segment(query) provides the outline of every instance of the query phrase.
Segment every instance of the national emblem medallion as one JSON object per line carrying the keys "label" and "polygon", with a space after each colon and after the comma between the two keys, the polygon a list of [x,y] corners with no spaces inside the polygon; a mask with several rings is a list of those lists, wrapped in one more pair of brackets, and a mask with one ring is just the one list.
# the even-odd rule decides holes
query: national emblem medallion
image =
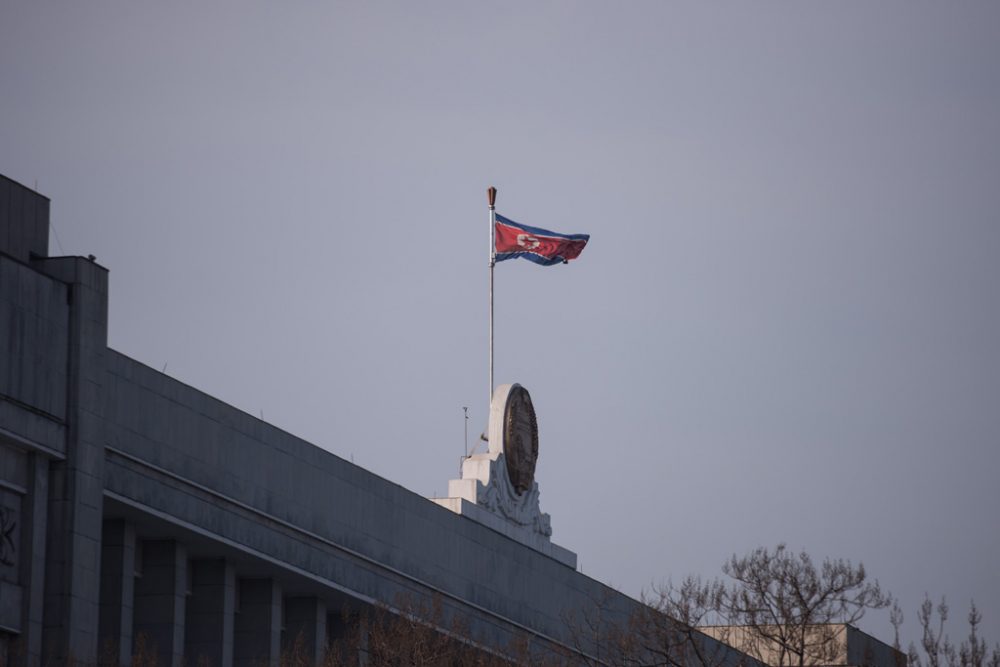
{"label": "national emblem medallion", "polygon": [[516,491],[520,494],[532,488],[538,452],[538,440],[537,421],[529,393],[522,386],[514,384],[510,391],[504,413],[503,448],[509,477]]}

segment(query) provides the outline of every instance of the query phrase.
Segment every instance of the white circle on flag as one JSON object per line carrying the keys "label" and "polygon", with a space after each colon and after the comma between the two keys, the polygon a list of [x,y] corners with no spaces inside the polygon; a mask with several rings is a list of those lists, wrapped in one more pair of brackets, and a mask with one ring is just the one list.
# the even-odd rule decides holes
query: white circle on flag
{"label": "white circle on flag", "polygon": [[537,238],[527,234],[517,234],[517,244],[522,247],[529,250],[537,248],[540,244],[540,242]]}

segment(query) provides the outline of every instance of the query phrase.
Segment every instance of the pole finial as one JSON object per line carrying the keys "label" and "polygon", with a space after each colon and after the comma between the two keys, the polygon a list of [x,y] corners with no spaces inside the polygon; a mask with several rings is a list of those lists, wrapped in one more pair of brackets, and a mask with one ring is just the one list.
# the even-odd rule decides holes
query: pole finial
{"label": "pole finial", "polygon": [[487,191],[488,199],[488,203],[491,208],[495,207],[495,203],[497,191],[496,187],[490,186]]}

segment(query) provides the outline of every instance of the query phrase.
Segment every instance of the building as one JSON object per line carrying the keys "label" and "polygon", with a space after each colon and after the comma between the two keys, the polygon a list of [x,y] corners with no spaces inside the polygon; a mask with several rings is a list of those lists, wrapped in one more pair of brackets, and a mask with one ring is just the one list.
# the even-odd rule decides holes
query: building
{"label": "building", "polygon": [[127,663],[137,637],[143,634],[163,665],[180,665],[184,656],[206,658],[215,665],[273,662],[285,641],[302,634],[316,659],[331,636],[344,633],[351,614],[406,598],[420,604],[437,599],[444,617],[466,618],[479,641],[497,646],[525,634],[541,645],[570,647],[563,614],[594,599],[610,599],[618,613],[626,613],[638,603],[575,571],[575,555],[550,543],[546,535],[469,519],[458,498],[446,509],[107,347],[108,270],[87,257],[48,257],[48,199],[0,176],[0,638],[1,649],[32,664],[114,657],[114,662]]}
{"label": "building", "polygon": [[[281,651],[297,640],[308,660],[318,663],[331,640],[359,630],[362,617],[373,610],[408,613],[433,607],[435,616],[418,619],[446,632],[457,619],[469,630],[460,640],[493,649],[526,640],[536,656],[554,652],[582,657],[593,649],[567,619],[599,605],[603,622],[626,620],[640,604],[577,571],[575,554],[552,543],[548,516],[540,512],[533,473],[538,444],[530,398],[517,384],[498,389],[491,417],[489,452],[469,458],[446,498],[430,501],[107,347],[108,270],[88,257],[48,257],[48,199],[0,175],[0,664],[129,664],[135,650],[151,654],[161,667],[187,664],[239,665],[276,664]],[[734,662],[746,657],[729,650]]]}
{"label": "building", "polygon": [[808,667],[834,666],[851,667],[873,666],[886,667],[906,667],[907,659],[904,654],[849,624],[821,624],[795,628],[784,626],[767,626],[760,632],[744,627],[730,626],[708,626],[700,629],[708,635],[734,647],[765,664],[774,667],[797,667],[800,657],[783,647],[781,638],[788,644],[803,647],[802,663]]}

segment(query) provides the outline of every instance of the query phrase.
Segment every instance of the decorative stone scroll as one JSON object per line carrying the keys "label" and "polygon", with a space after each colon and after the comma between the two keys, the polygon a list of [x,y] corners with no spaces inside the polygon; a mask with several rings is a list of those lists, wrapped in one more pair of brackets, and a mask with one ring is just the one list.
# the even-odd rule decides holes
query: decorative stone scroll
{"label": "decorative stone scroll", "polygon": [[496,454],[479,454],[469,457],[463,464],[463,475],[461,480],[453,480],[449,485],[449,495],[463,498],[519,526],[546,537],[552,535],[550,516],[540,511],[538,483],[532,480],[530,489],[519,493],[510,478],[508,460],[501,451]]}

